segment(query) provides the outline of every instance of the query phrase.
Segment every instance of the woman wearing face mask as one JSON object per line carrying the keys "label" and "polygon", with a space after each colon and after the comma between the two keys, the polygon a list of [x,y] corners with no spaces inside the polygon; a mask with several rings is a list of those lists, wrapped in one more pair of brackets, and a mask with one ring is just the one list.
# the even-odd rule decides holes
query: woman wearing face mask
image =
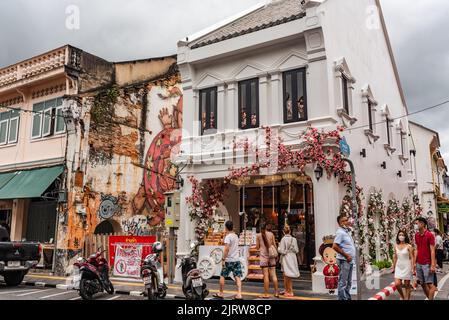
{"label": "woman wearing face mask", "polygon": [[411,246],[409,238],[407,234],[403,229],[398,234],[396,239],[397,245],[395,246],[394,261],[395,281],[396,287],[401,298],[401,300],[410,300],[411,294],[411,283],[414,267],[414,258],[413,247]]}

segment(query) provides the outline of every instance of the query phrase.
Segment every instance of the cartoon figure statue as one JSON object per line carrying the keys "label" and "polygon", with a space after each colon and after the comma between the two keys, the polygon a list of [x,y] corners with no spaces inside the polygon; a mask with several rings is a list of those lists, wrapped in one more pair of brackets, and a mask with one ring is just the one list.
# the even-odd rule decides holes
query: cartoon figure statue
{"label": "cartoon figure statue", "polygon": [[326,289],[328,289],[330,294],[334,294],[338,286],[338,280],[340,271],[337,262],[337,252],[332,248],[333,242],[333,237],[325,237],[323,240],[324,243],[320,246],[319,251],[322,257],[323,261],[326,265],[323,270],[323,273],[325,277],[325,283]]}

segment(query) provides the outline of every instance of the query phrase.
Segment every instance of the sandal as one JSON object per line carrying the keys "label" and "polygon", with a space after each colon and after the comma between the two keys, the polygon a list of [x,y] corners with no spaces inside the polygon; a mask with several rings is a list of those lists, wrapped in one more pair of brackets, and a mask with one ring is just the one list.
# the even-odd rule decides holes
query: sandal
{"label": "sandal", "polygon": [[258,296],[258,298],[263,299],[267,299],[271,298],[267,295],[260,295],[262,296]]}
{"label": "sandal", "polygon": [[217,299],[223,300],[224,298],[224,296],[222,296],[217,293],[216,293],[212,295],[214,296],[213,297]]}
{"label": "sandal", "polygon": [[243,300],[243,299],[241,296],[240,298],[234,297],[233,300]]}

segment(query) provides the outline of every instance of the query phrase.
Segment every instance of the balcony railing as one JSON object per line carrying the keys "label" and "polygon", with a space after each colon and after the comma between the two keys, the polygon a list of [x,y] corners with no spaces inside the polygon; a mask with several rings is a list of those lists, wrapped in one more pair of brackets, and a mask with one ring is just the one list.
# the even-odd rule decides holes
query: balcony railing
{"label": "balcony railing", "polygon": [[49,71],[57,69],[63,66],[69,66],[76,69],[80,69],[81,55],[81,50],[68,46],[63,47],[24,61],[17,64],[0,69],[0,87],[8,85],[24,79],[32,78],[37,75],[43,74]]}

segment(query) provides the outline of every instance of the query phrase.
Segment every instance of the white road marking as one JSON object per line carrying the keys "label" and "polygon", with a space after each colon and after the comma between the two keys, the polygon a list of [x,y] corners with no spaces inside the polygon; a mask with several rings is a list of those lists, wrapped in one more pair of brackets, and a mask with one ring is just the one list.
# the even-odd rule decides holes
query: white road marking
{"label": "white road marking", "polygon": [[54,289],[48,289],[44,290],[35,290],[35,291],[23,294],[17,295],[17,297],[20,297],[34,294],[39,293],[40,293],[53,290]]}
{"label": "white road marking", "polygon": [[122,296],[115,296],[113,297],[106,300],[114,300],[119,298]]}
{"label": "white road marking", "polygon": [[445,275],[438,284],[438,289],[440,290],[436,292],[434,298],[436,298],[441,289],[442,289],[449,278],[449,273]]}
{"label": "white road marking", "polygon": [[83,298],[79,297],[75,297],[77,298],[68,299],[71,301],[77,300],[81,300]]}
{"label": "white road marking", "polygon": [[65,292],[50,295],[38,298],[41,299],[45,299],[58,296],[65,295],[73,292],[69,291],[63,291]]}
{"label": "white road marking", "polygon": [[28,289],[28,290],[12,291],[2,291],[1,290],[0,295],[4,295],[17,293],[21,293],[33,291],[37,290],[35,289]]}

